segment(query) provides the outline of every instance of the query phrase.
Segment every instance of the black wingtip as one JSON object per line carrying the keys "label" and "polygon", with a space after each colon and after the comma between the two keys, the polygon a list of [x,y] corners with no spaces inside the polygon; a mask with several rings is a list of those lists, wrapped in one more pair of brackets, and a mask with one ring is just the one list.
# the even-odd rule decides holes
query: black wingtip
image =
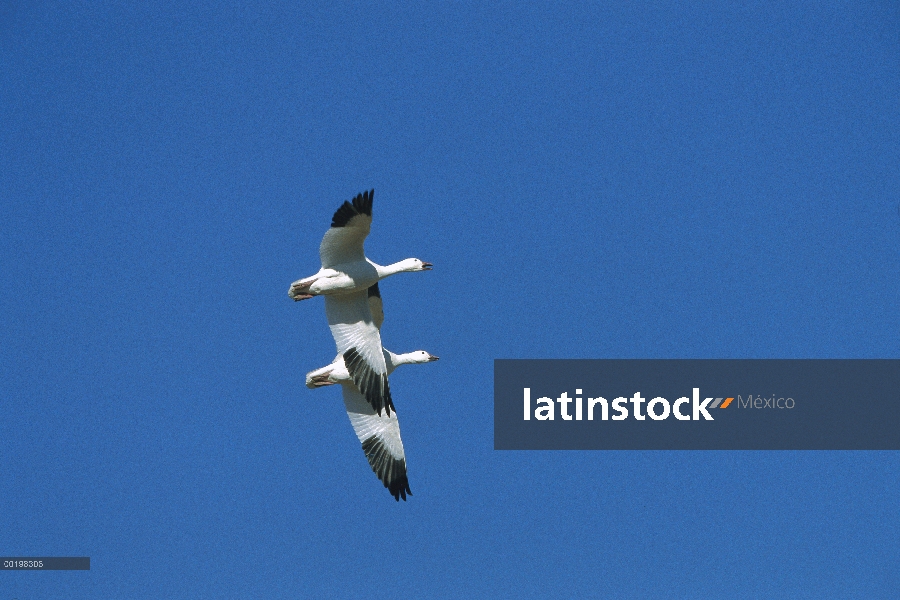
{"label": "black wingtip", "polygon": [[352,201],[345,201],[334,214],[331,227],[344,227],[355,215],[366,215],[371,217],[372,212],[372,202],[374,194],[374,188],[372,190],[358,194]]}
{"label": "black wingtip", "polygon": [[390,485],[385,484],[389,491],[398,503],[402,496],[403,501],[407,501],[407,495],[411,496],[412,493],[409,487],[407,476],[405,474],[392,481]]}
{"label": "black wingtip", "polygon": [[412,496],[407,476],[405,460],[394,458],[389,452],[381,439],[376,435],[372,435],[362,442],[362,447],[372,469],[398,503],[401,497],[405,502],[407,495]]}
{"label": "black wingtip", "polygon": [[381,298],[380,290],[379,289],[377,281],[376,283],[369,287],[368,290],[368,297],[372,297],[374,296],[380,298]]}

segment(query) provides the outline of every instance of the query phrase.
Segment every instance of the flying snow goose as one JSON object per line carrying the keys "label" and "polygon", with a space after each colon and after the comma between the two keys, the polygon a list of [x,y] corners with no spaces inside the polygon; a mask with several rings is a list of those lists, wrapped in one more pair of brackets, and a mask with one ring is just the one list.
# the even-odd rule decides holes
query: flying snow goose
{"label": "flying snow goose", "polygon": [[[327,366],[308,373],[306,380],[307,387],[313,388],[341,383],[345,407],[352,425],[373,470],[396,500],[411,495],[407,477],[405,457],[396,412],[386,411],[384,415],[376,411],[354,384],[354,380],[347,366],[351,359],[339,353],[334,362]],[[400,364],[415,364],[435,361],[439,358],[424,351],[419,351],[398,355],[382,348],[388,375]],[[369,288],[367,301],[373,317],[373,323],[379,330],[383,320],[382,303],[377,283]],[[330,299],[326,297],[326,306]]]}
{"label": "flying snow goose", "polygon": [[322,267],[315,275],[296,281],[289,287],[289,296],[296,301],[308,299],[316,295],[337,295],[363,291],[378,281],[395,273],[430,270],[433,265],[413,257],[387,266],[377,265],[365,257],[363,244],[370,230],[374,190],[358,194],[351,202],[346,200],[333,215],[331,227],[325,234],[320,245],[320,255]]}
{"label": "flying snow goose", "polygon": [[[342,354],[338,354],[334,361],[325,367],[309,372],[306,377],[306,384],[308,388],[313,389],[334,384],[353,383]],[[386,365],[386,372],[388,376],[401,364],[422,364],[435,361],[440,358],[422,350],[398,355],[382,347],[383,354]],[[368,302],[374,325],[380,330],[384,317],[382,300],[377,282],[368,289]]]}

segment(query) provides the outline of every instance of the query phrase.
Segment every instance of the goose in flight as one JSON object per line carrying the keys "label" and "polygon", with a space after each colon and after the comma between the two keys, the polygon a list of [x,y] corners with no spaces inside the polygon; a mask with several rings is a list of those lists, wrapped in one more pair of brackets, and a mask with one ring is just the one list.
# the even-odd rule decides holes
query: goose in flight
{"label": "goose in flight", "polygon": [[[312,389],[328,385],[341,384],[344,403],[352,425],[373,470],[397,501],[411,494],[408,483],[405,458],[396,411],[391,413],[392,403],[387,404],[383,415],[364,395],[356,383],[355,370],[358,355],[348,350],[342,353],[338,343],[339,354],[331,364],[306,374],[306,386]],[[439,358],[424,351],[419,351],[398,355],[381,348],[388,375],[400,364],[417,364],[435,361]],[[371,323],[377,333],[383,321],[382,303],[377,283],[368,288],[366,302],[372,318]],[[330,302],[342,297],[326,298],[326,308]]]}
{"label": "goose in flight", "polygon": [[413,257],[387,266],[378,265],[366,258],[363,246],[365,239],[370,231],[374,190],[359,194],[351,201],[345,201],[333,215],[331,227],[325,234],[320,245],[320,257],[322,266],[318,273],[292,283],[289,289],[289,296],[296,301],[305,300],[317,295],[342,295],[366,290],[374,283],[393,274],[406,271],[412,272],[430,270],[433,265]]}
{"label": "goose in flight", "polygon": [[[309,372],[306,377],[306,386],[311,389],[335,384],[354,383],[345,361],[345,355],[350,354],[347,360],[352,364],[355,353],[349,351],[342,354],[338,354],[334,361],[325,367]],[[438,360],[440,358],[422,350],[398,355],[382,347],[383,354],[386,365],[386,372],[388,376],[401,364],[421,364]],[[368,289],[368,302],[374,324],[379,331],[384,320],[383,306],[377,282]]]}

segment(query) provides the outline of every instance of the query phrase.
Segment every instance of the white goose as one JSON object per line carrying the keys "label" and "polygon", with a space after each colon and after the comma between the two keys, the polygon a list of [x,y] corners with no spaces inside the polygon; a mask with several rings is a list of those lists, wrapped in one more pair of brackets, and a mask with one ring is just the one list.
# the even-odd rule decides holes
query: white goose
{"label": "white goose", "polygon": [[[411,494],[407,477],[405,456],[399,429],[399,422],[388,392],[384,415],[357,389],[355,371],[358,360],[351,350],[341,352],[341,345],[338,341],[338,355],[330,365],[307,373],[306,386],[312,389],[328,385],[341,384],[344,402],[348,415],[372,469],[397,501]],[[400,364],[417,364],[435,361],[439,358],[424,351],[419,351],[398,355],[382,348],[388,375]],[[368,288],[366,301],[376,333],[380,330],[383,319],[383,308],[377,283]],[[331,299],[326,296],[326,308]],[[387,377],[383,381],[387,389]]]}
{"label": "white goose", "polygon": [[413,257],[384,267],[366,259],[363,244],[370,231],[374,190],[358,194],[351,202],[345,201],[333,216],[331,227],[324,236],[320,245],[320,256],[322,267],[315,275],[296,281],[289,287],[289,296],[296,301],[305,300],[317,295],[338,295],[364,291],[379,280],[399,272],[410,272],[430,270],[433,265]]}

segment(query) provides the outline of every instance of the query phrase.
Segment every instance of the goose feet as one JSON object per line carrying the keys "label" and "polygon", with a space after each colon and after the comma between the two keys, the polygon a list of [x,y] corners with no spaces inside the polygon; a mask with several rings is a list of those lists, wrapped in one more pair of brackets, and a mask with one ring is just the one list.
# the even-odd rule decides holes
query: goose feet
{"label": "goose feet", "polygon": [[291,298],[297,301],[308,299],[313,297],[313,294],[309,294],[309,289],[313,282],[314,281],[306,281],[300,280],[291,284],[291,286],[288,293]]}
{"label": "goose feet", "polygon": [[311,377],[308,383],[315,387],[319,387],[331,385],[335,385],[335,382],[328,380],[330,373],[326,373]]}

